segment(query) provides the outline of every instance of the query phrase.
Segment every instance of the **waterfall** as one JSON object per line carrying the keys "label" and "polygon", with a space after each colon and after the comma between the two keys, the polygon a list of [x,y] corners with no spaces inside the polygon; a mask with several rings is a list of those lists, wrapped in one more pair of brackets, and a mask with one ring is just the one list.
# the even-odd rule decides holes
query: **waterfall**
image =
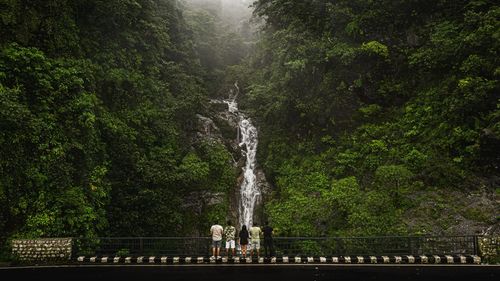
{"label": "waterfall", "polygon": [[240,187],[239,221],[240,225],[246,225],[248,228],[252,226],[253,222],[253,215],[255,206],[260,195],[259,189],[257,185],[257,179],[255,171],[256,167],[256,155],[258,143],[258,135],[256,127],[252,124],[251,120],[238,110],[238,106],[236,99],[239,93],[239,88],[236,82],[234,85],[236,91],[236,95],[232,89],[230,99],[224,101],[228,106],[228,110],[237,116],[239,120],[238,136],[239,146],[241,147],[243,156],[246,157],[246,162],[242,172],[244,177]]}

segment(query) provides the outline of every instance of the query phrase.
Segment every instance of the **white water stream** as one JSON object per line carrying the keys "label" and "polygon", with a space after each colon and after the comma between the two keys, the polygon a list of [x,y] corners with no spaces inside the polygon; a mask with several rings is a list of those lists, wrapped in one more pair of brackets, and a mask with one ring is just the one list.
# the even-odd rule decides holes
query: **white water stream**
{"label": "white water stream", "polygon": [[258,135],[256,127],[252,124],[251,120],[238,110],[238,106],[236,99],[239,93],[239,88],[236,82],[235,84],[236,94],[229,99],[224,101],[228,106],[228,110],[239,118],[239,130],[238,134],[239,146],[241,147],[243,155],[246,159],[245,167],[243,169],[244,178],[241,184],[240,191],[239,220],[240,226],[245,225],[249,228],[253,225],[253,215],[255,206],[258,199],[261,194],[257,185],[257,179],[255,171],[256,165],[256,155],[258,143]]}

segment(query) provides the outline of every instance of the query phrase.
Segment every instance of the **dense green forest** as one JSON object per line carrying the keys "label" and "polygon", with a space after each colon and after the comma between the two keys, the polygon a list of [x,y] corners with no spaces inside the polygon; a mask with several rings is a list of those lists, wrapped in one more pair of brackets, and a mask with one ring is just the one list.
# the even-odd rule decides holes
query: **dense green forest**
{"label": "dense green forest", "polygon": [[473,1],[441,0],[437,1],[347,0],[324,1],[260,0],[255,3],[255,13],[266,20],[259,45],[254,56],[242,69],[248,69],[246,79],[246,105],[259,120],[261,139],[259,160],[276,189],[266,207],[266,212],[282,235],[365,235],[402,234],[474,234],[499,220],[500,108],[500,55],[500,7],[496,1]]}
{"label": "dense green forest", "polygon": [[[187,233],[205,236],[212,221],[227,217],[229,195],[222,202],[192,207],[186,200],[204,192],[228,194],[235,186],[239,171],[233,164],[230,149],[222,143],[196,138],[197,114],[210,115],[207,100],[227,94],[227,84],[240,81],[242,108],[257,121],[260,138],[258,159],[273,189],[266,196],[262,214],[275,226],[277,235],[297,236],[417,234],[471,234],[498,223],[500,187],[500,67],[500,6],[491,0],[432,0],[257,0],[253,5],[258,38],[248,26],[235,32],[218,11],[217,1],[200,9],[178,0],[48,0],[44,1],[0,0],[0,243],[14,237],[94,236],[181,236]],[[247,42],[258,39],[255,47]]]}
{"label": "dense green forest", "polygon": [[[132,0],[30,1],[0,1],[0,206],[0,240],[14,237],[103,236],[171,236],[208,228],[212,217],[224,212],[225,204],[218,206],[184,207],[185,199],[194,192],[202,190],[224,192],[234,185],[236,176],[227,149],[221,144],[200,141],[192,138],[196,125],[195,114],[204,112],[204,101],[215,92],[214,79],[221,80],[226,65],[239,63],[241,56],[237,52],[227,55],[224,46],[238,47],[238,37],[232,36],[217,16],[201,10],[188,9],[182,2],[165,0]],[[225,37],[234,38],[231,46]]]}

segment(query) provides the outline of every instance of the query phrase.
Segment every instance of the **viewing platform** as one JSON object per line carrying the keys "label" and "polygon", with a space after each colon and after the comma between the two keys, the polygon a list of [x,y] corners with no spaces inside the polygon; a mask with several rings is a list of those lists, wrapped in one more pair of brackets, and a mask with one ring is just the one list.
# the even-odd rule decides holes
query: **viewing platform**
{"label": "viewing platform", "polygon": [[245,259],[238,247],[235,251],[235,256],[227,253],[223,242],[219,258],[212,257],[212,240],[208,237],[118,237],[19,239],[11,241],[13,256],[22,263],[43,263],[62,264],[66,263],[89,264],[145,264],[174,265],[187,264],[191,265],[204,264],[352,264],[478,264],[498,260],[500,239],[496,237],[476,236],[384,236],[380,237],[277,237],[273,239],[273,249],[267,253],[261,243],[260,254],[255,250],[253,254],[249,245]]}
{"label": "viewing platform", "polygon": [[220,258],[212,258],[212,240],[208,237],[118,237],[19,239],[11,241],[13,256],[17,256],[16,262],[8,266],[0,267],[0,278],[5,276],[29,280],[37,278],[47,277],[51,280],[218,280],[222,279],[248,280],[378,280],[497,280],[500,268],[498,264],[499,238],[483,236],[395,236],[391,237],[274,237],[274,257],[265,257],[262,245],[259,256],[242,258],[240,250],[234,257],[228,257],[224,246]]}
{"label": "viewing platform", "polygon": [[46,277],[51,280],[213,280],[229,279],[241,281],[248,280],[342,280],[497,280],[499,276],[500,266],[493,264],[498,263],[499,237],[472,236],[451,236],[435,237],[425,236],[407,237],[396,236],[392,237],[322,237],[318,238],[302,237],[274,237],[274,257],[264,257],[264,250],[261,246],[260,256],[243,258],[238,256],[228,258],[224,248],[221,258],[211,258],[212,243],[209,237],[144,237],[56,238],[12,240],[13,252],[19,259],[8,267],[0,267],[0,277],[10,277],[22,280],[32,280]]}

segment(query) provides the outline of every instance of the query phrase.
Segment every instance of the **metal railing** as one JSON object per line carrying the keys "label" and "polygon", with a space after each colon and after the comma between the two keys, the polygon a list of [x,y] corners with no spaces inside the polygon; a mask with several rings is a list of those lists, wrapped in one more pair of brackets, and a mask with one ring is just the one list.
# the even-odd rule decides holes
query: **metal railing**
{"label": "metal railing", "polygon": [[208,255],[212,240],[208,237],[100,237],[98,238],[75,238],[73,244],[74,254],[79,255],[114,255],[118,256],[133,255],[135,256],[144,255],[183,256]]}
{"label": "metal railing", "polygon": [[[277,237],[273,239],[275,256],[317,256],[366,255],[473,255],[479,254],[478,241],[478,236],[386,236],[382,237]],[[73,254],[75,255],[146,256],[204,256],[211,255],[212,242],[210,237],[102,237],[98,238],[73,238]],[[263,254],[263,241],[261,241],[261,250]],[[224,242],[221,248],[224,249]]]}
{"label": "metal railing", "polygon": [[422,237],[412,236],[405,237],[397,236],[391,237],[353,237],[331,238],[280,238],[276,239],[276,250],[278,255],[320,255],[325,256],[348,255],[426,255],[432,254],[439,255],[473,254],[477,254],[477,239],[473,236]]}

